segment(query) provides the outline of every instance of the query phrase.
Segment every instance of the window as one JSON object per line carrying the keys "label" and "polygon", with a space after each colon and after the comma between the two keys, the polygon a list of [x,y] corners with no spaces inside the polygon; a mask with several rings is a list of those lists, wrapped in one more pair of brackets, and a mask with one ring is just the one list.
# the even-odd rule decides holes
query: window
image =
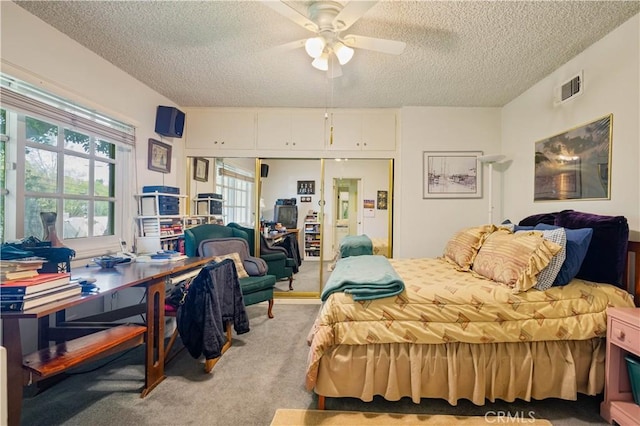
{"label": "window", "polygon": [[25,115],[25,155],[25,208],[24,235],[42,235],[40,212],[63,212],[62,225],[62,240],[110,235],[114,236],[115,204],[115,194],[114,181],[116,161],[116,149],[113,143],[45,121]]}
{"label": "window", "polygon": [[254,180],[253,175],[249,172],[224,162],[220,159],[216,159],[216,180],[217,192],[221,194],[223,199],[223,215],[227,223],[233,222],[245,225],[251,225],[254,223],[252,215],[252,199]]}
{"label": "window", "polygon": [[130,147],[123,140],[133,142],[133,134],[123,137],[124,132],[105,125],[109,119],[69,104],[48,94],[34,93],[37,89],[2,75],[2,108],[0,112],[0,129],[5,136],[0,147],[1,164],[0,179],[4,190],[1,202],[3,239],[20,239],[32,236],[42,240],[44,231],[40,214],[44,212],[56,212],[56,227],[58,235],[66,246],[81,250],[88,256],[106,252],[105,247],[114,247],[123,236],[125,212],[131,207],[131,189],[124,172],[133,161]]}

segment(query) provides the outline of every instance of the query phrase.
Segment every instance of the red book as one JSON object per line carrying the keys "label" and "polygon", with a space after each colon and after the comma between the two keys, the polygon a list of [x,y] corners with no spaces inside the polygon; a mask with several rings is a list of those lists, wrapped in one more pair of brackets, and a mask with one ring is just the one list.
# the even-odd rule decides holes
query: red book
{"label": "red book", "polygon": [[71,278],[71,273],[41,273],[34,277],[22,279],[1,282],[0,291],[3,294],[30,294],[64,285],[69,283]]}

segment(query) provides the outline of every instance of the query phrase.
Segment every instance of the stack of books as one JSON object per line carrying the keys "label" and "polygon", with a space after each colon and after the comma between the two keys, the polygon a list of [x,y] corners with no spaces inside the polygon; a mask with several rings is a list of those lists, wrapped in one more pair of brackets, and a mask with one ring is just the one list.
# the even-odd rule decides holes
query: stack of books
{"label": "stack of books", "polygon": [[76,282],[71,282],[71,277],[69,273],[41,273],[34,276],[21,279],[3,280],[0,286],[0,310],[5,311],[20,311],[33,308],[48,303],[56,301],[77,295],[81,293],[82,287]]}
{"label": "stack of books", "polygon": [[29,257],[25,258],[12,260],[2,260],[0,263],[0,282],[33,277],[38,275],[38,269],[41,269],[47,260],[40,257]]}

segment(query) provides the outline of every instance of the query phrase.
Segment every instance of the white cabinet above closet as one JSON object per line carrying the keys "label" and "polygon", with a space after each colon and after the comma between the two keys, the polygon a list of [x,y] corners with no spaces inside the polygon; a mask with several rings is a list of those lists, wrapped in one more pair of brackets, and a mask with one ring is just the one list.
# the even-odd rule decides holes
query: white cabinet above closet
{"label": "white cabinet above closet", "polygon": [[396,147],[396,111],[335,111],[330,114],[328,129],[328,150],[345,150],[356,151],[360,150],[375,151],[393,151]]}
{"label": "white cabinet above closet", "polygon": [[257,148],[273,150],[324,150],[325,120],[324,109],[300,109],[298,110],[259,110],[257,114]]}
{"label": "white cabinet above closet", "polygon": [[253,149],[255,144],[255,126],[256,114],[254,110],[246,110],[230,111],[194,108],[186,110],[186,149]]}

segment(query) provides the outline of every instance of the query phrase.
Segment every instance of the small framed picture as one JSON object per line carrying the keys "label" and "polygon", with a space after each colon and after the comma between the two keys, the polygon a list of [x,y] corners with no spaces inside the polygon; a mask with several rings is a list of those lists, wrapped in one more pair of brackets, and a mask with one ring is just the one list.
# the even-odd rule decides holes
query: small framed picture
{"label": "small framed picture", "polygon": [[377,191],[377,209],[382,210],[387,210],[388,202],[387,197],[388,199],[388,193],[389,192],[381,190]]}
{"label": "small framed picture", "polygon": [[209,166],[209,160],[199,157],[195,157],[193,166],[194,168],[194,172],[193,179],[197,181],[204,182],[208,182]]}
{"label": "small framed picture", "polygon": [[151,170],[163,173],[170,173],[171,169],[171,159],[172,147],[169,145],[154,139],[148,139],[148,169]]}
{"label": "small framed picture", "polygon": [[315,194],[315,181],[297,181],[297,191],[298,195]]}

